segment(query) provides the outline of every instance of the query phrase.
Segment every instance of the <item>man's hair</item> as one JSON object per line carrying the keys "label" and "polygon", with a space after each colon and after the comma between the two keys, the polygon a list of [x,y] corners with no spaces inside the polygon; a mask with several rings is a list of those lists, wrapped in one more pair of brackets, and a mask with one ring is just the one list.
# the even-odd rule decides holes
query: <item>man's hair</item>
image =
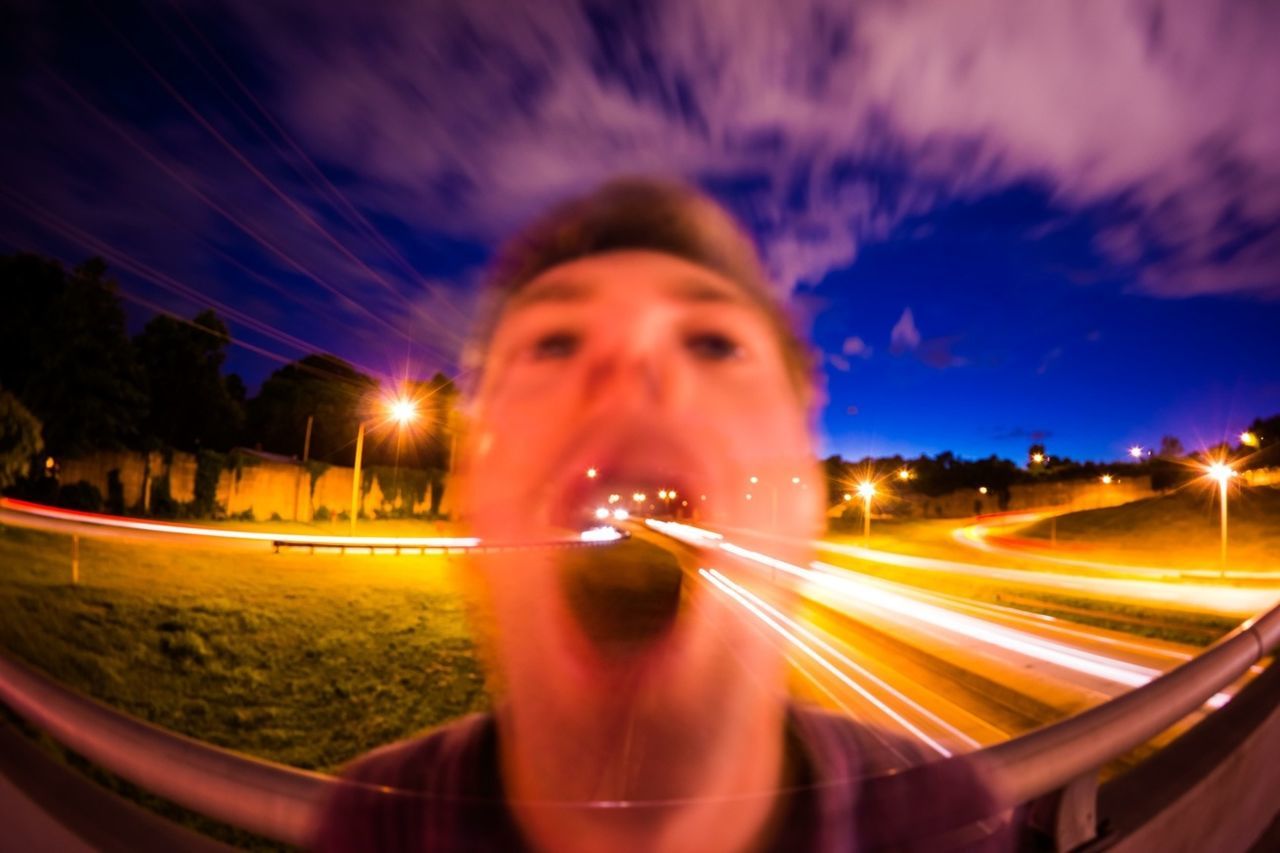
{"label": "man's hair", "polygon": [[463,363],[466,368],[480,369],[491,337],[510,298],[545,271],[575,260],[616,251],[649,250],[680,258],[716,272],[735,283],[766,315],[776,335],[788,374],[803,402],[809,403],[813,382],[811,353],[793,328],[771,288],[755,247],[741,226],[717,202],[689,185],[668,179],[628,178],[614,180],[590,193],[562,203],[519,232],[499,250],[490,275],[479,322]]}

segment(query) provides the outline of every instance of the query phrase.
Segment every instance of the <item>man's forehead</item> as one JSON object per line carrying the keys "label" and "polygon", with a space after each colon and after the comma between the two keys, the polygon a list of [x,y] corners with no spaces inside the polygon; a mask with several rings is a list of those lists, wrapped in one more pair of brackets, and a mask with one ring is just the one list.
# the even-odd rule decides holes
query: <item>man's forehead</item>
{"label": "man's forehead", "polygon": [[604,296],[617,293],[618,279],[625,278],[628,294],[634,293],[636,284],[652,286],[652,295],[675,301],[693,303],[744,303],[749,301],[739,285],[710,270],[679,258],[648,252],[626,252],[581,259],[546,270],[510,298],[508,311],[543,303],[569,304],[586,302]]}

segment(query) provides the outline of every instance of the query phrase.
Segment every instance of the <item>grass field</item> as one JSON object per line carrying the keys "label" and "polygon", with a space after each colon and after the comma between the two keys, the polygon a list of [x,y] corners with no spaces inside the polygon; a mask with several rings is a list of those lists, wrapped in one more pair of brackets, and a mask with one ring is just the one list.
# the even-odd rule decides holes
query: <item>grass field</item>
{"label": "grass field", "polygon": [[456,567],[447,557],[271,554],[180,545],[163,547],[80,538],[80,584],[70,584],[70,542],[67,536],[0,527],[0,647],[72,687],[143,719],[215,744],[305,768],[330,771],[368,749],[487,706],[487,696]]}
{"label": "grass field", "polygon": [[[1219,557],[1219,513],[1215,489],[1192,486],[1170,494],[1108,508],[1071,513],[1025,528],[1018,535],[1087,546],[1071,555],[1100,560],[1180,567],[1217,568]],[[1228,500],[1229,569],[1276,572],[1280,578],[1280,488],[1254,487],[1233,491]]]}

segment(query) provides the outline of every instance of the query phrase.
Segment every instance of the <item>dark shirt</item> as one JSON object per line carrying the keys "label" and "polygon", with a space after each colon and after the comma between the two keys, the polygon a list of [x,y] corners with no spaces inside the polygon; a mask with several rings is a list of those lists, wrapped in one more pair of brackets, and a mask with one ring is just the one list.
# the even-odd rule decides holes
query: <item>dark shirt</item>
{"label": "dark shirt", "polygon": [[[976,763],[964,758],[937,761],[900,773],[888,772],[905,758],[923,764],[924,755],[912,745],[833,714],[793,706],[788,715],[788,749],[798,769],[795,783],[782,792],[782,817],[766,850],[824,853],[877,850],[930,851],[1011,851],[1014,837],[1009,821],[996,815],[995,800]],[[420,737],[378,749],[353,763],[323,813],[313,847],[319,851],[517,851],[529,849],[505,803],[498,758],[498,728],[492,716],[478,713]]]}

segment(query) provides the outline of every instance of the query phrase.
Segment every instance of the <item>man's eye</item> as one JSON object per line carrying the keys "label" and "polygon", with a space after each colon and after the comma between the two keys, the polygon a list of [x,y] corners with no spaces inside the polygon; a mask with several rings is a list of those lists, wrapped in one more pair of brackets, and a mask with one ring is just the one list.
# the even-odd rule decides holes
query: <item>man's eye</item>
{"label": "man's eye", "polygon": [[703,332],[688,335],[685,340],[685,346],[694,356],[700,359],[710,361],[720,361],[732,359],[741,355],[742,349],[738,343],[725,335],[714,332]]}
{"label": "man's eye", "polygon": [[533,345],[532,352],[533,358],[538,360],[549,359],[564,359],[573,356],[579,347],[579,337],[571,332],[557,332],[539,337]]}

